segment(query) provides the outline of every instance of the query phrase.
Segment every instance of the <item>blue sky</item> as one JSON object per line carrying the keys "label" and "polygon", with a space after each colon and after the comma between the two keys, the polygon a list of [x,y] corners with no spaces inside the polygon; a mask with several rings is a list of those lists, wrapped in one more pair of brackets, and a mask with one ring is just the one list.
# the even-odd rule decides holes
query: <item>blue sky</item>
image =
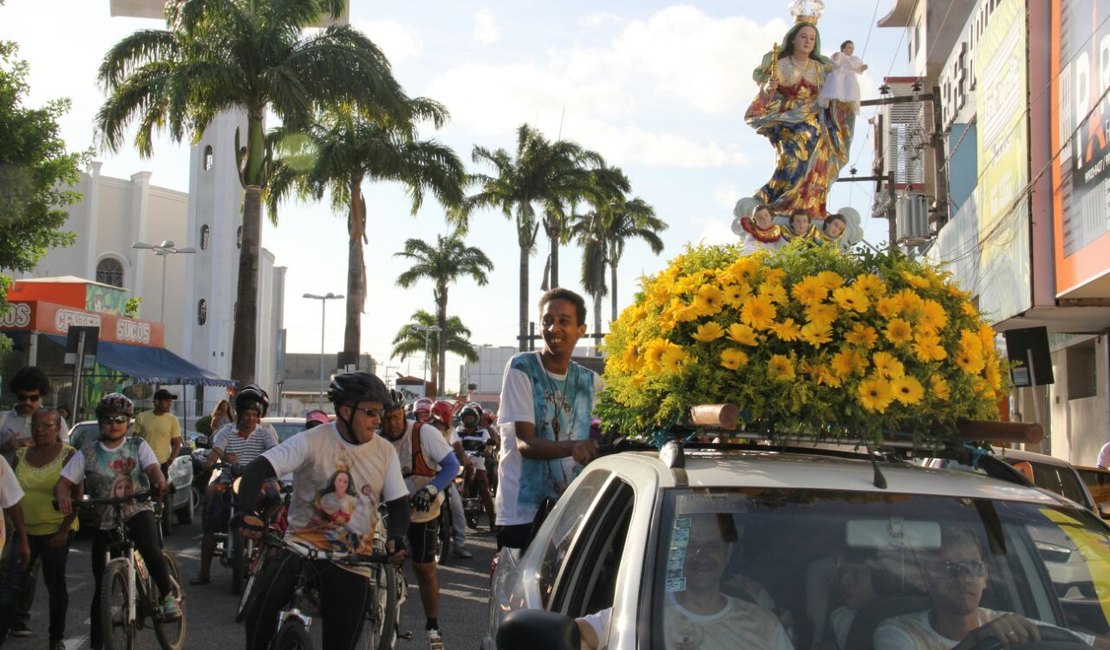
{"label": "blue sky", "polygon": [[[731,205],[759,188],[771,174],[772,147],[743,123],[743,113],[757,90],[750,73],[772,42],[780,40],[791,22],[786,0],[674,3],[651,0],[596,1],[468,0],[384,3],[353,0],[350,21],[381,46],[393,63],[395,75],[410,95],[431,97],[445,104],[453,118],[443,130],[423,134],[450,144],[469,165],[472,146],[513,148],[516,127],[527,121],[552,138],[562,136],[598,152],[629,175],[634,193],[651,203],[671,228],[662,234],[667,249],[658,257],[637,241],[630,244],[620,269],[619,303],[629,305],[641,274],[657,272],[689,242],[730,242]],[[16,41],[30,66],[31,106],[59,97],[70,97],[74,107],[61,122],[63,136],[73,151],[92,146],[92,119],[103,98],[94,76],[101,56],[113,44],[133,29],[159,27],[158,21],[109,17],[108,0],[7,0],[0,8],[0,39]],[[394,369],[420,375],[421,361],[389,361],[389,343],[416,308],[433,309],[431,285],[426,282],[404,292],[394,282],[407,265],[394,255],[409,237],[432,238],[446,229],[441,208],[431,199],[417,217],[410,217],[403,189],[397,185],[366,186],[370,237],[367,253],[369,299],[363,325],[363,350]],[[278,227],[265,227],[262,242],[288,270],[286,312],[289,352],[319,351],[320,303],[300,298],[303,293],[345,293],[345,229],[343,216],[331,213],[327,206],[290,203],[281,208]],[[449,310],[473,330],[473,344],[515,345],[519,254],[512,225],[498,213],[477,213],[467,243],[484,249],[496,265],[486,288],[464,279],[451,290]],[[823,53],[830,54],[844,39],[852,39],[870,69],[859,80],[865,98],[874,96],[883,76],[906,74],[907,64],[902,29],[868,28],[894,5],[894,0],[828,0],[820,25]],[[130,148],[117,154],[97,152],[106,175],[126,178],[141,170],[153,171],[152,184],[188,190],[188,148],[163,139],[155,144],[155,157],[143,161]],[[853,207],[863,215],[867,240],[883,241],[887,224],[870,218],[871,183],[839,184],[829,202],[829,208]],[[861,175],[870,173],[872,144],[866,121],[873,109],[865,109],[858,120],[852,158]],[[342,309],[333,302],[328,309],[326,348],[332,353],[342,345]],[[566,246],[561,253],[561,284],[579,291],[577,250]],[[546,251],[544,245],[532,260],[532,302],[536,299]],[[458,362],[448,358],[448,386],[454,386]]]}

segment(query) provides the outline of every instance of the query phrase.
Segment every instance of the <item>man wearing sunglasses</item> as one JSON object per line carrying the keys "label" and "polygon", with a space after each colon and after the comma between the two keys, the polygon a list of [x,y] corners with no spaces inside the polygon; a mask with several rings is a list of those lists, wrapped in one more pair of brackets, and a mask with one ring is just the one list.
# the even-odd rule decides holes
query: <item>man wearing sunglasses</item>
{"label": "man wearing sunglasses", "polygon": [[[942,529],[941,547],[923,563],[925,588],[932,606],[927,610],[894,617],[881,623],[873,634],[875,650],[931,650],[935,649],[1001,647],[1007,649],[1042,640],[1037,626],[1052,627],[1010,612],[997,611],[982,607],[979,603],[989,582],[989,566],[984,560],[979,541],[973,532],[965,528],[953,526]],[[1107,643],[1090,635],[1071,632],[1077,639],[1099,648],[1110,647]],[[990,645],[989,638],[996,639],[996,645]]]}
{"label": "man wearing sunglasses", "polygon": [[[43,398],[51,393],[51,384],[49,378],[38,367],[28,366],[17,371],[9,383],[9,388],[15,400],[15,406],[12,410],[0,413],[0,452],[10,464],[14,461],[15,450],[32,444],[31,434],[32,430],[31,420],[33,412],[43,405]],[[59,423],[59,429],[63,442],[68,439],[68,425],[63,418]]]}
{"label": "man wearing sunglasses", "polygon": [[[392,407],[388,390],[379,378],[365,371],[336,375],[327,391],[337,419],[291,437],[251,462],[243,472],[234,525],[240,525],[245,536],[260,537],[259,530],[242,524],[256,512],[259,487],[265,479],[293,474],[293,488],[286,537],[322,550],[372,554],[378,525],[378,505],[384,503],[388,512],[385,548],[397,565],[405,558],[404,537],[409,526],[409,498],[394,446],[376,433],[385,410]],[[369,568],[334,565],[324,560],[303,560],[291,551],[285,550],[265,563],[253,591],[261,595],[246,611],[247,649],[267,649],[278,625],[277,614],[292,595],[302,562],[312,562],[319,583],[320,607],[323,619],[323,648],[351,648],[358,642],[369,598],[373,595]]]}

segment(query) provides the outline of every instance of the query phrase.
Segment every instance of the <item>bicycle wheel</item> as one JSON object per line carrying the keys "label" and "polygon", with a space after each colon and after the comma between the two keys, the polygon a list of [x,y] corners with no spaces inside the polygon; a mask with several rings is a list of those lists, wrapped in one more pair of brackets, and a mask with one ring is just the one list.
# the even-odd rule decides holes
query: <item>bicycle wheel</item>
{"label": "bicycle wheel", "polygon": [[374,578],[367,610],[367,619],[363,629],[362,640],[359,647],[365,650],[392,650],[396,643],[400,618],[400,607],[398,585],[398,571],[393,565],[375,565],[373,569]]}
{"label": "bicycle wheel", "polygon": [[132,650],[134,643],[135,628],[129,619],[128,609],[132,598],[127,577],[127,564],[123,558],[109,562],[102,577],[101,590],[100,613],[104,648],[108,650]]}
{"label": "bicycle wheel", "polygon": [[450,499],[445,499],[441,509],[441,513],[439,518],[438,537],[436,556],[437,563],[441,565],[445,565],[450,557],[453,535],[453,531],[452,518],[450,508]]}
{"label": "bicycle wheel", "polygon": [[[166,650],[180,650],[185,647],[186,633],[186,596],[184,591],[181,587],[182,583],[178,567],[174,556],[167,551],[163,551],[162,554],[170,574],[171,586],[179,601],[180,617],[173,620],[163,620],[160,610],[156,610],[152,617],[153,628],[162,648]],[[152,591],[157,592],[157,586],[151,585]]]}
{"label": "bicycle wheel", "polygon": [[313,647],[311,639],[308,632],[301,621],[294,618],[290,618],[283,622],[275,637],[272,646],[275,650],[311,650]]}

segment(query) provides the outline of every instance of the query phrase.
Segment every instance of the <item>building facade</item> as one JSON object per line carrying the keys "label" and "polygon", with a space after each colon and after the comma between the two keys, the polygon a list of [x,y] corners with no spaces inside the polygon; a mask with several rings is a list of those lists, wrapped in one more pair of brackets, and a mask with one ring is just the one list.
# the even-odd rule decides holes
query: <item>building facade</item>
{"label": "building facade", "polygon": [[[916,126],[927,134],[929,159],[942,161],[925,174],[919,191],[931,204],[927,255],[953,273],[956,281],[974,295],[980,309],[999,333],[1041,327],[1047,328],[1054,384],[1015,388],[1010,401],[1011,418],[1043,423],[1047,435],[1042,450],[1075,463],[1093,465],[1099,447],[1110,439],[1110,340],[1110,204],[1110,166],[1106,119],[1110,110],[1106,46],[1110,33],[1105,21],[1090,17],[1110,15],[1109,0],[983,0],[964,2],[899,0],[878,26],[905,29],[910,75],[918,89],[939,94],[939,116],[923,111]],[[884,164],[889,168],[899,155],[884,149]],[[887,107],[881,111],[883,121],[898,121]]]}

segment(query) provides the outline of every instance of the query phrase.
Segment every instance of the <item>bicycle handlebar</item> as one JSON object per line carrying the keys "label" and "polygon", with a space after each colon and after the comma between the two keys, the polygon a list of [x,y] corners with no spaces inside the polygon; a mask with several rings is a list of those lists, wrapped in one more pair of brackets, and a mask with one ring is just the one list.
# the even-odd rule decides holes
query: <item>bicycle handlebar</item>
{"label": "bicycle handlebar", "polygon": [[[312,560],[325,560],[340,564],[355,566],[363,566],[375,564],[384,564],[390,562],[390,556],[385,553],[361,554],[342,551],[332,551],[320,549],[306,544],[286,539],[280,539],[276,542],[282,547],[291,551],[304,558]],[[266,539],[270,543],[275,543],[270,539]]]}
{"label": "bicycle handlebar", "polygon": [[[114,497],[98,499],[90,498],[87,495],[78,500],[74,500],[73,504],[78,507],[109,506],[115,506],[122,505],[133,502],[145,502],[157,498],[159,496],[154,490],[134,494],[123,497]],[[59,509],[57,500],[52,500],[52,504],[55,510]]]}

